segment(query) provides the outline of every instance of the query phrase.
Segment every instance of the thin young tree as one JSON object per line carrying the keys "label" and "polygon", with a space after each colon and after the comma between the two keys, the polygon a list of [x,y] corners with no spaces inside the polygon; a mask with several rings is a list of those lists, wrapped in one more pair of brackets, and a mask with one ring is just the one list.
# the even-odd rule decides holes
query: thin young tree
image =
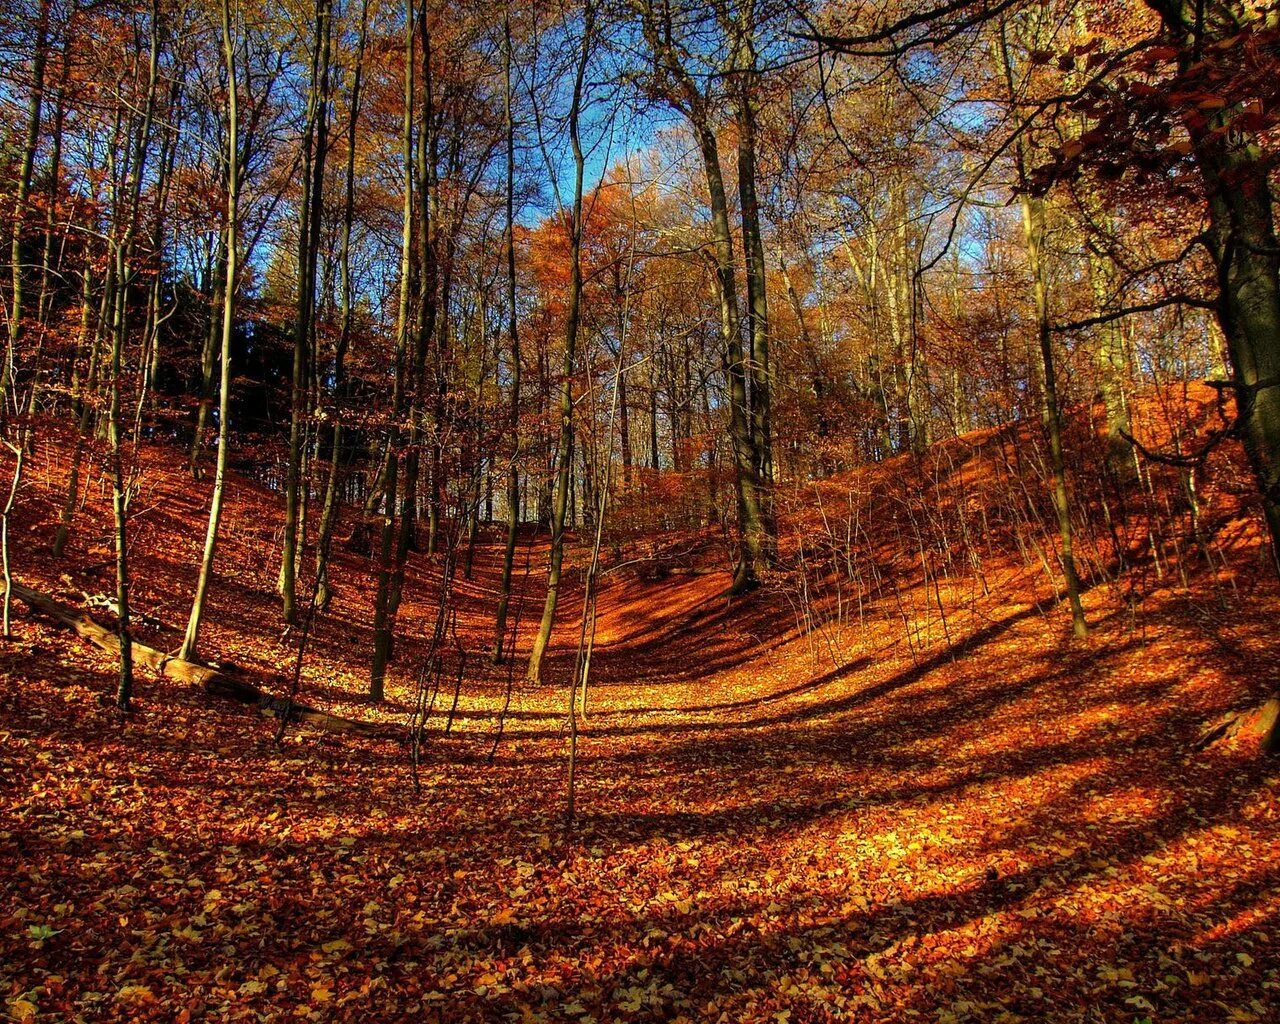
{"label": "thin young tree", "polygon": [[415,163],[414,159],[415,95],[415,0],[408,0],[404,17],[404,83],[401,144],[401,157],[404,176],[397,318],[393,362],[393,388],[389,412],[390,418],[383,467],[381,471],[383,512],[378,552],[377,590],[375,597],[373,626],[374,642],[369,689],[370,701],[379,702],[384,699],[386,674],[391,655],[392,632],[390,600],[395,568],[393,562],[399,468],[400,420],[403,415],[407,354],[410,324],[411,264],[413,247]]}
{"label": "thin young tree", "polygon": [[328,573],[332,533],[338,514],[338,487],[343,439],[341,404],[346,395],[345,361],[353,330],[356,300],[352,263],[352,234],[355,215],[356,185],[356,162],[365,55],[368,35],[369,0],[362,0],[356,49],[353,57],[352,82],[348,105],[347,143],[343,216],[339,243],[340,321],[333,362],[333,393],[339,406],[334,415],[330,443],[330,464],[317,538],[316,569],[317,606],[322,610],[327,609],[332,596]]}
{"label": "thin young tree", "polygon": [[[1028,267],[1032,281],[1036,335],[1040,359],[1042,418],[1049,445],[1050,495],[1059,532],[1059,554],[1075,637],[1087,636],[1087,624],[1081,601],[1081,586],[1074,555],[1074,535],[1068,494],[1062,436],[1063,430],[1054,352],[1049,277],[1045,253],[1046,229],[1046,200],[1032,191],[1029,172],[1030,140],[1025,134],[1015,142],[1014,158]],[[1012,26],[1002,19],[999,24],[998,46],[1010,104],[1016,104],[1020,91],[1016,61],[1009,36]],[[1033,38],[1038,26],[1030,26]]]}
{"label": "thin young tree", "polygon": [[596,12],[593,0],[585,0],[582,7],[582,29],[568,115],[568,130],[574,169],[573,196],[569,222],[569,261],[570,277],[564,333],[564,355],[559,407],[560,429],[556,455],[555,488],[552,510],[548,590],[538,631],[534,639],[526,674],[528,681],[539,682],[545,653],[552,634],[561,581],[564,550],[564,533],[568,509],[574,435],[573,413],[574,409],[573,383],[578,335],[581,322],[583,209],[585,158],[580,132],[586,73],[593,46]]}
{"label": "thin young tree", "polygon": [[4,419],[10,403],[10,392],[14,385],[15,363],[20,354],[24,316],[24,279],[26,268],[23,253],[26,215],[39,143],[45,90],[45,70],[47,65],[50,5],[49,0],[41,0],[36,26],[36,36],[31,61],[31,84],[13,212],[10,252],[11,290],[8,311],[8,328],[7,347],[3,364],[0,368],[0,420]]}
{"label": "thin young tree", "polygon": [[194,597],[179,655],[183,660],[194,660],[197,655],[200,630],[209,586],[212,579],[214,561],[224,500],[230,441],[229,435],[232,347],[236,308],[236,283],[238,275],[240,172],[238,82],[234,28],[228,0],[223,0],[221,22],[222,46],[227,85],[227,119],[228,123],[226,159],[227,199],[221,237],[226,239],[227,253],[221,324],[218,430],[218,447],[214,483],[201,563]]}
{"label": "thin young tree", "polygon": [[302,469],[305,427],[309,412],[310,391],[307,386],[315,333],[317,264],[323,204],[323,185],[328,143],[329,72],[331,27],[330,0],[314,0],[312,53],[307,112],[302,149],[302,195],[299,214],[298,287],[291,385],[291,413],[285,497],[286,501],[281,569],[279,582],[284,620],[292,624],[296,617],[296,576],[301,543],[307,526],[301,520]]}
{"label": "thin young tree", "polygon": [[503,92],[506,169],[504,202],[505,218],[505,276],[507,327],[511,371],[508,420],[510,459],[507,474],[507,508],[508,520],[491,659],[495,665],[503,661],[507,618],[512,586],[512,577],[520,517],[520,415],[521,359],[518,320],[514,202],[515,174],[515,133],[513,112],[512,37],[509,9],[503,11]]}

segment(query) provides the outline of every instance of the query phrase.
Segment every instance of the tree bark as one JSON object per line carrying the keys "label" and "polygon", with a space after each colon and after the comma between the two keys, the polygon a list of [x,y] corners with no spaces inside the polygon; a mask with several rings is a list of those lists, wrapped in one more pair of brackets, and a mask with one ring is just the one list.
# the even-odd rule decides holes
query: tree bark
{"label": "tree bark", "polygon": [[222,46],[227,75],[228,98],[227,193],[226,220],[223,230],[227,243],[226,282],[223,292],[219,396],[218,446],[214,483],[201,563],[191,610],[179,656],[183,660],[194,660],[197,655],[200,631],[208,590],[211,581],[223,505],[230,444],[229,432],[232,346],[235,318],[235,295],[238,270],[238,241],[240,172],[237,64],[229,0],[222,0]]}
{"label": "tree bark", "polygon": [[562,573],[564,534],[573,461],[573,380],[582,288],[581,246],[583,231],[583,195],[585,159],[579,133],[579,125],[586,70],[593,40],[595,9],[591,0],[583,5],[584,22],[569,114],[569,131],[574,163],[574,187],[570,239],[570,283],[565,331],[563,375],[560,398],[560,428],[554,499],[552,509],[550,562],[548,574],[548,589],[538,632],[535,637],[526,674],[528,681],[537,683],[540,678],[542,662],[552,633]]}
{"label": "tree bark", "polygon": [[50,0],[41,0],[36,29],[36,46],[31,65],[32,86],[14,204],[10,252],[11,292],[8,314],[8,345],[0,375],[0,422],[7,416],[10,391],[14,386],[15,362],[19,356],[24,312],[24,274],[23,245],[24,223],[38,145],[45,85]]}
{"label": "tree bark", "polygon": [[[1050,496],[1058,526],[1062,570],[1072,617],[1073,632],[1079,639],[1087,636],[1087,625],[1080,597],[1081,587],[1074,558],[1074,539],[1069,506],[1062,441],[1062,425],[1052,344],[1052,332],[1048,277],[1044,259],[1044,246],[1046,230],[1044,198],[1032,194],[1028,169],[1028,139],[1019,139],[1014,155],[1019,184],[1023,230],[1036,314],[1036,330],[1042,375],[1040,392],[1042,418],[1049,445],[1050,467]],[[1010,103],[1016,98],[1013,61],[1008,46],[1008,26],[1003,20],[1000,24],[999,56],[1002,62]]]}
{"label": "tree bark", "polygon": [[517,307],[514,205],[514,134],[512,73],[512,42],[509,12],[504,11],[503,40],[504,117],[506,156],[505,211],[505,251],[507,330],[511,360],[510,400],[508,420],[510,459],[507,476],[507,506],[508,520],[491,661],[495,664],[503,662],[507,618],[512,586],[512,578],[520,515],[520,407],[521,359]]}
{"label": "tree bark", "polygon": [[403,412],[409,325],[414,204],[414,114],[415,110],[414,37],[415,22],[413,0],[406,3],[404,51],[405,59],[404,108],[402,126],[402,165],[405,177],[404,184],[399,292],[393,386],[384,473],[383,510],[373,625],[374,645],[370,674],[370,700],[378,702],[384,699],[386,671],[392,655],[391,594],[394,583],[395,567],[393,563],[399,466],[400,422]]}
{"label": "tree bark", "polygon": [[1061,563],[1070,607],[1074,634],[1081,638],[1087,635],[1087,626],[1080,598],[1081,587],[1074,558],[1073,543],[1074,539],[1069,507],[1062,442],[1062,421],[1058,398],[1055,366],[1053,353],[1047,277],[1043,263],[1043,245],[1045,229],[1043,201],[1024,192],[1022,202],[1023,226],[1033,284],[1038,342],[1043,370],[1042,415],[1049,443],[1050,465],[1050,494],[1059,530]]}
{"label": "tree bark", "polygon": [[355,205],[355,165],[368,24],[368,0],[362,3],[349,106],[345,179],[346,183],[343,218],[339,245],[340,309],[339,335],[335,346],[333,392],[337,405],[331,432],[330,463],[317,540],[316,565],[316,603],[321,610],[326,609],[333,597],[328,575],[330,544],[338,508],[337,485],[340,471],[343,433],[341,404],[346,397],[345,362],[353,327],[355,300],[351,263],[351,244]]}
{"label": "tree bark", "polygon": [[[327,148],[330,11],[329,0],[315,0],[313,46],[307,120],[303,143],[303,191],[300,215],[298,263],[298,298],[294,337],[289,456],[286,484],[286,505],[280,583],[283,618],[291,624],[296,620],[296,575],[300,550],[300,502],[305,424],[309,411],[308,377],[315,331],[317,258],[323,201],[323,185]],[[301,529],[305,535],[305,519]]]}
{"label": "tree bark", "polygon": [[201,371],[199,399],[190,455],[190,469],[193,479],[199,480],[201,476],[200,456],[211,402],[216,351],[222,328],[215,309],[220,311],[225,304],[225,292],[235,285],[229,284],[226,269],[228,255],[225,226],[219,231],[211,258],[209,285],[209,322],[201,354]]}

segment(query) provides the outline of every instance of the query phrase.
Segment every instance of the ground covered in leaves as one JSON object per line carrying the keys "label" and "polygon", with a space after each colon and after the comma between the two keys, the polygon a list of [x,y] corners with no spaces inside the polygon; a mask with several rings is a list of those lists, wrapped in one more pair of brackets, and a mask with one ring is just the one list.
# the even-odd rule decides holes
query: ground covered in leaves
{"label": "ground covered in leaves", "polygon": [[[644,580],[620,571],[607,577],[587,718],[581,725],[577,827],[565,833],[565,686],[576,633],[572,586],[545,686],[516,684],[502,739],[489,762],[506,670],[483,669],[500,555],[496,531],[480,545],[474,579],[459,582],[459,642],[470,654],[451,722],[451,685],[434,703],[416,791],[401,744],[291,730],[278,745],[273,722],[165,681],[139,677],[135,711],[122,722],[103,700],[114,687],[112,664],[78,640],[16,607],[15,638],[0,653],[0,1000],[14,1020],[687,1021],[1264,1021],[1280,1019],[1280,766],[1243,747],[1192,751],[1207,721],[1262,697],[1280,677],[1274,627],[1280,600],[1255,547],[1243,544],[1223,571],[1157,587],[1128,606],[1105,585],[1086,595],[1093,634],[1075,642],[1042,574],[990,565],[991,596],[908,647],[895,609],[875,609],[834,636],[797,635],[788,603],[766,592],[730,604],[721,571]],[[303,699],[350,716],[404,723],[433,609],[438,566],[415,554],[401,622],[404,634],[387,705],[361,704],[369,643],[369,561],[343,552],[334,571],[340,597],[318,626],[303,676]],[[289,666],[297,637],[282,634],[273,594],[272,496],[238,482],[204,653],[272,673]],[[161,623],[143,630],[154,646],[176,647],[192,585],[206,495],[157,454],[136,503],[138,603]],[[70,556],[56,563],[44,554],[59,500],[59,455],[37,459],[16,534],[15,569],[23,581],[71,600],[104,587],[105,492],[90,490]],[[532,548],[521,648],[540,604],[544,548]]]}

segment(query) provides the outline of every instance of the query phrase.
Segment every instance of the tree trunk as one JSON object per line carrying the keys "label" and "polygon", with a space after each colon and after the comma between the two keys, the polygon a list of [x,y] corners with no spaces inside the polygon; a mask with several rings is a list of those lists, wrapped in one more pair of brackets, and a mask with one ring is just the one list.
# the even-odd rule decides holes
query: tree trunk
{"label": "tree trunk", "polygon": [[1061,562],[1071,611],[1074,635],[1081,638],[1087,635],[1087,626],[1080,598],[1081,587],[1074,559],[1073,535],[1065,476],[1065,469],[1062,443],[1062,423],[1057,394],[1056,377],[1053,353],[1047,277],[1043,263],[1043,245],[1045,229],[1043,200],[1024,192],[1021,203],[1025,238],[1033,284],[1038,341],[1043,370],[1042,415],[1049,442],[1050,466],[1050,494],[1059,529]]}
{"label": "tree trunk", "polygon": [[126,272],[122,244],[118,240],[115,245],[113,274],[109,275],[108,288],[114,293],[111,353],[109,371],[109,413],[108,417],[116,556],[116,595],[119,623],[119,661],[116,703],[120,711],[128,711],[132,693],[133,681],[130,625],[127,526],[127,493],[123,470],[121,446],[121,377],[126,328],[125,309],[127,298],[127,285],[116,283]]}
{"label": "tree trunk", "polygon": [[315,0],[313,46],[307,120],[303,143],[303,191],[299,230],[297,319],[295,320],[289,455],[286,485],[286,505],[280,583],[283,618],[291,624],[296,618],[296,574],[301,542],[305,537],[305,520],[299,521],[305,422],[309,412],[307,383],[315,330],[317,258],[323,201],[324,168],[326,163],[330,24],[329,0]]}
{"label": "tree trunk", "polygon": [[582,288],[581,246],[583,231],[583,194],[585,159],[579,135],[579,124],[586,69],[591,50],[595,12],[593,4],[589,0],[584,5],[584,25],[569,114],[569,132],[574,162],[574,190],[570,243],[570,285],[565,331],[565,349],[560,401],[560,429],[554,502],[552,508],[550,564],[548,574],[548,589],[539,629],[534,641],[526,674],[528,681],[538,683],[545,653],[553,628],[562,570],[564,535],[573,457],[573,380]]}
{"label": "tree trunk", "polygon": [[23,246],[24,224],[38,144],[45,85],[49,12],[49,0],[41,0],[37,23],[36,46],[31,65],[32,86],[14,204],[10,253],[11,293],[8,311],[8,345],[0,375],[0,421],[5,418],[9,405],[9,393],[16,383],[13,379],[15,362],[19,355],[24,313],[24,271]]}
{"label": "tree trunk", "polygon": [[226,220],[223,230],[227,243],[226,282],[223,293],[221,345],[220,349],[221,367],[219,392],[218,448],[214,483],[203,551],[196,589],[179,657],[189,661],[197,657],[199,636],[208,590],[213,574],[213,566],[225,493],[225,484],[229,454],[229,429],[232,341],[234,333],[236,280],[238,271],[239,192],[240,188],[239,162],[238,83],[235,50],[229,0],[222,0],[222,46],[227,75],[228,100],[227,193]]}
{"label": "tree trunk", "polygon": [[753,91],[756,73],[753,43],[748,40],[752,65],[745,70],[736,107],[738,135],[738,180],[747,289],[747,333],[750,343],[750,404],[752,437],[757,466],[761,509],[766,522],[766,541],[772,545],[775,530],[772,521],[772,487],[774,475],[771,433],[770,331],[763,242],[756,186],[756,118]]}
{"label": "tree trunk", "polygon": [[516,301],[516,261],[514,231],[514,125],[512,107],[512,44],[509,13],[504,12],[503,29],[503,66],[506,157],[505,225],[507,329],[511,358],[510,408],[508,421],[510,452],[507,486],[508,521],[491,660],[496,665],[503,661],[507,618],[512,586],[512,577],[519,522],[520,502],[520,406],[521,360]]}
{"label": "tree trunk", "polygon": [[52,547],[53,557],[61,557],[69,537],[70,526],[73,519],[79,485],[79,474],[85,446],[92,423],[93,403],[86,400],[86,390],[94,388],[98,371],[99,325],[95,322],[91,328],[90,322],[93,317],[92,300],[92,273],[87,262],[82,273],[80,341],[81,352],[86,364],[83,376],[80,375],[78,357],[72,376],[72,393],[73,407],[77,412],[77,430],[68,477],[67,490]]}
{"label": "tree trunk", "polygon": [[767,564],[769,537],[760,497],[759,461],[751,426],[747,387],[748,373],[744,359],[738,305],[732,235],[716,137],[705,117],[698,116],[694,125],[709,186],[716,257],[716,289],[721,309],[721,329],[729,399],[730,437],[734,461],[739,532],[743,548],[731,588],[736,594],[752,587]]}
{"label": "tree trunk", "polygon": [[337,514],[337,485],[340,471],[342,441],[341,404],[346,396],[345,361],[353,326],[355,298],[351,264],[351,242],[355,205],[355,165],[368,21],[368,0],[362,3],[350,98],[345,178],[346,182],[344,209],[340,241],[339,267],[341,303],[339,335],[335,347],[333,389],[336,405],[331,435],[330,463],[325,495],[317,537],[316,568],[316,603],[321,610],[328,608],[332,595],[328,574],[330,543]]}
{"label": "tree trunk", "polygon": [[406,4],[404,49],[405,59],[404,108],[402,126],[402,164],[405,176],[404,187],[399,291],[391,416],[384,471],[383,512],[373,626],[374,646],[370,674],[370,700],[379,702],[384,699],[386,671],[391,657],[392,634],[390,606],[394,575],[393,557],[399,462],[398,454],[400,431],[399,422],[403,412],[409,324],[410,289],[414,207],[414,149],[413,145],[415,76],[414,71],[414,13],[413,0]]}
{"label": "tree trunk", "polygon": [[[379,738],[404,738],[400,730],[375,723],[350,719],[324,712],[293,700],[273,697],[237,673],[176,657],[140,643],[132,643],[130,652],[137,662],[167,679],[198,686],[210,695],[254,706],[263,714],[270,717],[286,717],[325,731]],[[116,655],[122,650],[122,639],[119,634],[101,625],[77,609],[56,600],[49,595],[13,582],[10,588],[13,596],[27,604],[33,610],[72,630],[99,649]]]}
{"label": "tree trunk", "polygon": [[[1045,200],[1032,194],[1029,184],[1028,161],[1029,141],[1025,136],[1019,140],[1014,154],[1019,183],[1023,230],[1036,314],[1036,330],[1042,374],[1040,385],[1041,413],[1049,444],[1050,466],[1050,495],[1059,531],[1061,564],[1072,617],[1073,632],[1079,639],[1087,635],[1087,625],[1080,598],[1081,587],[1074,558],[1073,537],[1062,444],[1062,426],[1053,353],[1047,270],[1044,263],[1045,221]],[[1010,103],[1017,94],[1014,78],[1015,71],[1008,45],[1008,25],[1001,20],[998,56],[1002,62]]]}
{"label": "tree trunk", "polygon": [[210,307],[209,322],[201,354],[201,378],[199,398],[190,456],[190,469],[193,479],[199,480],[201,476],[200,457],[212,394],[214,367],[221,326],[215,311],[225,306],[225,292],[235,284],[229,284],[226,271],[227,253],[225,226],[220,231],[211,257],[209,299]]}

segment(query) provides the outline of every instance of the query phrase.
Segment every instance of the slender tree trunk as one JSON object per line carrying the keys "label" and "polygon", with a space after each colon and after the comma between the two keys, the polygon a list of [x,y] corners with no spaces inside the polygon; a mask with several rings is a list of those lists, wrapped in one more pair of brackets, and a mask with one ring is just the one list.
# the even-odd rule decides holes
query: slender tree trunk
{"label": "slender tree trunk", "polygon": [[344,365],[353,326],[355,298],[351,264],[351,242],[355,204],[355,164],[368,20],[368,0],[363,0],[350,99],[347,144],[345,203],[340,241],[339,267],[341,302],[339,336],[335,347],[333,392],[339,408],[335,410],[331,436],[330,464],[323,507],[317,536],[316,579],[317,606],[322,610],[327,608],[333,595],[327,574],[332,533],[337,515],[337,486],[340,470],[342,441],[341,404],[346,395]]}
{"label": "slender tree trunk", "polygon": [[96,322],[90,325],[94,317],[92,298],[92,273],[87,263],[82,273],[81,320],[80,326],[81,356],[86,364],[83,376],[80,375],[78,357],[72,376],[72,390],[73,406],[77,414],[77,430],[68,477],[67,489],[52,547],[53,557],[61,557],[69,537],[70,526],[73,519],[79,486],[79,476],[85,444],[92,425],[93,403],[85,399],[86,390],[94,389],[98,371],[99,327]]}
{"label": "slender tree trunk", "polygon": [[28,104],[27,121],[14,203],[10,253],[11,291],[8,313],[8,344],[3,365],[0,369],[0,422],[8,415],[10,391],[14,386],[15,361],[19,356],[24,314],[24,274],[23,245],[24,225],[38,145],[45,85],[50,0],[41,0],[36,29],[36,46],[31,65],[31,94]]}
{"label": "slender tree trunk", "polygon": [[[143,379],[135,415],[135,439],[140,433],[146,397],[150,393],[153,407],[162,364],[161,345],[162,306],[167,213],[182,126],[182,112],[179,108],[172,129],[165,131],[159,160],[160,178],[157,184],[158,195],[154,225],[151,235],[151,258],[154,264],[143,334]],[[180,101],[181,91],[176,81],[170,91],[169,108],[174,109]]]}
{"label": "slender tree trunk", "polygon": [[[40,264],[40,285],[36,306],[36,320],[39,330],[39,339],[32,365],[32,381],[27,400],[27,416],[34,419],[41,392],[39,374],[45,342],[49,334],[49,315],[52,299],[57,287],[54,281],[55,272],[53,255],[57,236],[56,223],[60,203],[63,139],[66,111],[66,91],[70,67],[70,47],[64,45],[60,71],[56,90],[48,178],[43,248]],[[34,433],[28,431],[28,444]],[[63,262],[59,255],[58,264]]]}
{"label": "slender tree trunk", "polygon": [[2,604],[2,632],[5,639],[12,639],[11,620],[11,605],[13,594],[13,578],[10,560],[9,525],[18,492],[22,483],[27,454],[27,449],[21,429],[16,443],[7,443],[16,460],[7,499],[0,517],[0,568],[2,568],[5,588]]}
{"label": "slender tree trunk", "polygon": [[503,662],[505,637],[520,513],[520,404],[521,360],[516,299],[516,259],[514,229],[514,123],[512,107],[512,42],[509,12],[504,11],[503,40],[504,119],[506,152],[505,231],[507,331],[511,360],[510,403],[508,422],[510,454],[507,478],[507,508],[508,520],[491,661],[495,664]]}
{"label": "slender tree trunk", "polygon": [[126,274],[122,243],[116,242],[112,273],[107,287],[114,295],[112,315],[108,427],[110,450],[116,556],[116,593],[120,650],[116,702],[121,711],[129,711],[133,684],[130,621],[127,525],[128,499],[123,470],[121,423],[121,381],[126,329],[125,306],[127,299],[127,285],[118,285],[117,280]]}
{"label": "slender tree trunk", "polygon": [[547,595],[538,632],[534,640],[526,675],[530,682],[539,682],[542,663],[552,632],[559,593],[563,559],[564,535],[573,460],[573,380],[582,288],[581,246],[583,230],[583,193],[585,158],[579,134],[579,124],[586,70],[592,46],[595,12],[592,0],[586,0],[583,6],[584,24],[569,114],[569,132],[574,162],[574,190],[570,242],[570,286],[566,318],[564,363],[560,399],[560,432],[551,527],[552,531]]}
{"label": "slender tree trunk", "polygon": [[1053,352],[1047,278],[1043,262],[1043,246],[1045,230],[1043,200],[1024,192],[1021,205],[1025,238],[1033,283],[1038,341],[1043,371],[1042,414],[1049,442],[1051,498],[1059,529],[1061,563],[1072,615],[1073,631],[1077,637],[1087,636],[1087,626],[1080,598],[1081,587],[1074,558],[1073,535],[1068,498],[1062,442],[1062,421],[1058,400]]}
{"label": "slender tree trunk", "polygon": [[[130,626],[128,549],[127,537],[128,487],[123,470],[121,405],[124,353],[128,336],[128,304],[133,275],[132,258],[140,214],[143,180],[153,118],[159,65],[159,0],[153,0],[151,11],[151,39],[146,100],[136,128],[134,111],[118,111],[116,141],[108,151],[107,171],[116,235],[111,245],[112,268],[107,287],[111,308],[111,344],[108,429],[111,458],[117,577],[117,610],[120,638],[120,661],[116,705],[127,712],[132,694],[132,649]],[[126,124],[124,145],[119,138],[119,125]]]}
{"label": "slender tree trunk", "polygon": [[727,202],[716,137],[708,122],[702,117],[695,126],[711,197],[712,225],[715,242],[717,291],[721,309],[721,327],[729,403],[729,430],[734,462],[739,531],[743,549],[733,580],[732,591],[738,594],[754,585],[768,561],[769,536],[760,496],[759,465],[750,419],[747,370],[743,353],[736,284],[735,262]]}
{"label": "slender tree trunk", "polygon": [[212,256],[209,298],[210,307],[209,322],[201,354],[201,379],[200,392],[190,456],[190,469],[193,479],[197,480],[201,478],[200,456],[211,402],[216,353],[222,327],[215,311],[225,306],[225,293],[232,285],[228,285],[226,229],[224,225],[219,231]]}
{"label": "slender tree trunk", "polygon": [[197,659],[199,636],[208,590],[211,580],[223,504],[230,443],[229,432],[232,344],[235,319],[235,284],[238,272],[239,137],[237,68],[229,0],[222,0],[222,47],[227,74],[228,106],[227,182],[228,187],[224,236],[227,240],[226,284],[223,290],[222,325],[220,353],[221,363],[218,424],[218,448],[214,483],[202,558],[192,606],[179,655],[182,660],[192,661]]}
{"label": "slender tree trunk", "polygon": [[303,453],[309,394],[307,385],[315,330],[317,258],[323,201],[323,185],[327,146],[330,11],[329,0],[315,0],[311,77],[306,128],[303,145],[303,194],[299,230],[299,271],[297,316],[295,321],[289,456],[286,484],[286,505],[280,583],[283,618],[291,624],[296,620],[296,575],[301,544],[305,537],[305,519],[300,526]]}
{"label": "slender tree trunk", "polygon": [[384,699],[386,671],[391,658],[392,632],[389,623],[389,597],[393,572],[392,563],[394,549],[398,470],[398,457],[393,449],[389,458],[386,484],[383,494],[383,518],[379,551],[378,585],[373,622],[374,645],[370,676],[370,701],[380,702]]}
{"label": "slender tree trunk", "polygon": [[391,417],[384,472],[383,507],[378,574],[373,623],[374,645],[370,674],[370,699],[377,703],[384,699],[386,671],[392,654],[391,597],[395,569],[393,563],[399,464],[399,420],[402,415],[409,326],[410,287],[413,232],[414,156],[414,8],[412,0],[406,4],[404,49],[405,57],[404,109],[402,125],[402,164],[405,176],[403,204],[399,294]]}
{"label": "slender tree trunk", "polygon": [[[659,391],[656,370],[656,359],[651,369],[648,410],[649,458],[650,468],[656,472],[660,467],[658,416],[658,399]],[[669,382],[670,413],[668,417],[670,427],[672,447],[672,468],[678,471],[682,469],[681,459],[678,453],[678,427],[676,421],[674,394],[675,390],[674,382]]]}
{"label": "slender tree trunk", "polygon": [[737,594],[755,585],[759,573],[767,567],[772,538],[761,496],[760,459],[752,424],[748,383],[750,368],[744,355],[732,231],[717,137],[706,97],[682,63],[663,16],[653,5],[644,9],[642,30],[658,62],[672,80],[670,99],[686,118],[697,141],[710,195],[716,291],[720,306],[724,368],[727,384],[730,441],[733,454],[735,492],[742,549],[731,590]]}
{"label": "slender tree trunk", "polygon": [[[407,379],[409,383],[407,445],[403,463],[399,520],[384,616],[385,648],[389,660],[394,650],[395,624],[403,593],[406,563],[414,542],[418,513],[423,435],[421,424],[421,405],[426,381],[427,357],[436,332],[437,310],[447,305],[447,286],[438,308],[433,220],[437,208],[435,187],[436,135],[432,121],[434,108],[431,35],[427,0],[423,0],[418,22],[422,49],[423,99],[418,108],[417,189],[419,200],[416,210],[419,250],[417,279],[418,289],[416,319],[413,326],[414,339]],[[442,418],[438,405],[436,415],[437,431],[433,443],[433,490],[440,451],[440,422]],[[443,341],[438,339],[437,394],[442,400]]]}
{"label": "slender tree trunk", "polygon": [[[1080,598],[1081,587],[1074,558],[1074,536],[1071,522],[1062,441],[1062,423],[1052,345],[1052,328],[1044,250],[1046,228],[1044,199],[1031,193],[1028,169],[1029,143],[1025,136],[1018,142],[1014,155],[1019,184],[1023,231],[1029,269],[1032,279],[1040,369],[1039,391],[1042,417],[1049,444],[1050,468],[1050,496],[1059,530],[1060,556],[1075,637],[1087,636],[1087,625]],[[997,55],[1001,62],[1010,102],[1018,95],[1013,61],[1008,44],[1009,24],[1001,20]]]}
{"label": "slender tree trunk", "polygon": [[[1128,370],[1122,326],[1117,320],[1098,325],[1096,357],[1099,386],[1106,414],[1107,456],[1113,470],[1131,473],[1133,468],[1133,450],[1126,437],[1131,431],[1126,385]],[[1096,312],[1103,315],[1114,298],[1113,292],[1117,275],[1114,262],[1094,246],[1086,242],[1088,278]]]}
{"label": "slender tree trunk", "polygon": [[765,531],[765,543],[771,547],[774,539],[772,500],[774,473],[771,432],[770,329],[762,232],[756,186],[756,118],[754,88],[756,76],[754,43],[748,38],[743,42],[750,54],[749,66],[742,72],[735,112],[738,132],[738,181],[747,290],[747,332],[750,344],[749,393],[752,439],[757,468],[759,498]]}

